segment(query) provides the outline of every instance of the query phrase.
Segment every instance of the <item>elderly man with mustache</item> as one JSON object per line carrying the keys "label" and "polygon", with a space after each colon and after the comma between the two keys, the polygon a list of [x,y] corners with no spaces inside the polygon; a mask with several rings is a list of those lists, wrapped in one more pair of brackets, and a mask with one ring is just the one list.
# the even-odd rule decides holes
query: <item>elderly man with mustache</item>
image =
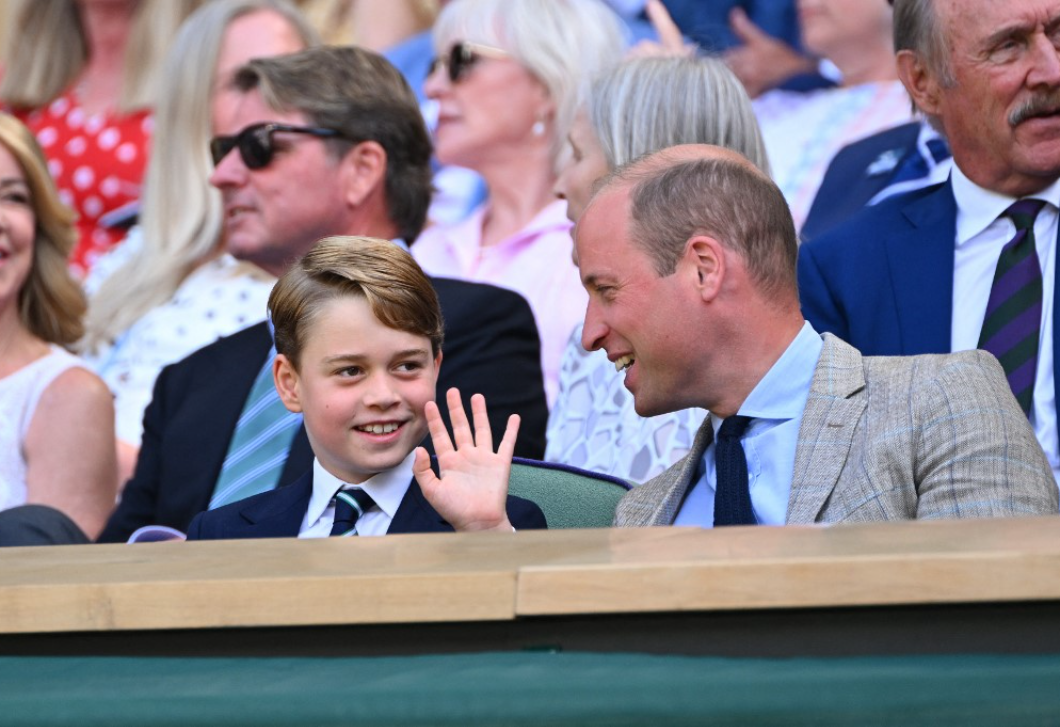
{"label": "elderly man with mustache", "polygon": [[804,245],[799,254],[798,274],[804,315],[819,332],[832,332],[868,355],[903,355],[984,349],[996,355],[1048,458],[1055,478],[1060,472],[1060,436],[1058,432],[1056,383],[1060,370],[1060,313],[1057,309],[1057,248],[1060,181],[1060,0],[894,0],[895,41],[899,74],[917,108],[945,135],[953,151],[954,168],[947,182],[894,198],[866,210],[841,227]]}

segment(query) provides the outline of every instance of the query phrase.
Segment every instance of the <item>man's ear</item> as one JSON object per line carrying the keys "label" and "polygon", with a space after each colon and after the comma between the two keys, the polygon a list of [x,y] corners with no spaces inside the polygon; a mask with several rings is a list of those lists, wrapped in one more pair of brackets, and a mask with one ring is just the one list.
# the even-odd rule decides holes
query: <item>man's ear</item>
{"label": "man's ear", "polygon": [[929,69],[923,61],[915,52],[908,50],[903,50],[898,52],[896,59],[898,75],[917,108],[923,113],[929,116],[938,116],[942,86],[935,73]]}
{"label": "man's ear", "polygon": [[695,235],[687,242],[683,261],[687,267],[687,274],[691,276],[699,297],[705,301],[713,300],[721,290],[727,266],[724,248],[719,241],[709,235]]}
{"label": "man's ear", "polygon": [[359,207],[376,189],[383,190],[387,166],[387,154],[381,145],[374,141],[365,141],[354,145],[341,160],[342,170],[342,182],[344,186],[344,194],[348,204],[352,207]]}
{"label": "man's ear", "polygon": [[300,394],[300,377],[295,367],[284,354],[277,354],[273,363],[273,369],[274,383],[281,400],[286,408],[293,413],[303,412]]}

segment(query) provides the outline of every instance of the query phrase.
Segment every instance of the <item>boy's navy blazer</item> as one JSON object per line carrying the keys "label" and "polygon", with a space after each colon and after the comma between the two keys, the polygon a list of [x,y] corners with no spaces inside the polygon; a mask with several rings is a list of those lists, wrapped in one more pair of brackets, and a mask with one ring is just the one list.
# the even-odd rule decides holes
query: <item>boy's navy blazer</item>
{"label": "boy's navy blazer", "polygon": [[[155,384],[152,401],[145,411],[143,439],[134,475],[125,485],[120,502],[98,539],[102,542],[124,542],[141,525],[165,525],[185,532],[194,516],[207,509],[236,425],[254,381],[273,344],[265,322],[212,343],[162,370]],[[439,401],[451,385],[459,388],[466,399],[476,391],[486,395],[492,429],[497,437],[504,433],[508,414],[519,413],[522,419],[515,455],[535,459],[543,456],[547,410],[540,363],[540,342],[533,314],[526,300],[516,293],[489,285],[432,277],[446,325],[443,361],[438,381]],[[298,428],[279,482],[281,486],[293,482],[312,465],[313,456],[304,427]],[[443,419],[449,417],[446,408],[442,407]]]}
{"label": "boy's navy blazer", "polygon": [[[798,285],[803,314],[819,333],[830,332],[854,346],[866,356],[912,355],[951,352],[957,206],[950,181],[891,198],[866,209],[835,230],[801,245],[798,256]],[[1054,380],[1060,379],[1060,265],[1056,266],[1053,284],[1053,351]]]}
{"label": "boy's navy blazer", "polygon": [[[312,494],[312,468],[292,484],[242,500],[214,510],[203,512],[195,517],[188,530],[188,540],[203,540],[290,537],[297,537]],[[442,518],[426,499],[417,482],[413,479],[388,529],[387,534],[412,533],[453,532],[453,527]],[[545,516],[535,503],[509,495],[507,505],[508,518],[517,530],[542,529],[546,527]]]}

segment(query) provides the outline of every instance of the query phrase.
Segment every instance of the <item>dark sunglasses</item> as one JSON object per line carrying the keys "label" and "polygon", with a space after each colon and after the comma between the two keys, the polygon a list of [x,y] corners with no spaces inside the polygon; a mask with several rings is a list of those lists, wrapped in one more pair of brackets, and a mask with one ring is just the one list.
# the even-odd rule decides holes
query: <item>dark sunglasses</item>
{"label": "dark sunglasses", "polygon": [[234,136],[216,136],[210,142],[210,150],[214,166],[219,165],[222,160],[234,148],[238,148],[242,161],[248,169],[260,169],[265,167],[271,162],[275,149],[273,145],[273,134],[277,132],[300,133],[325,138],[342,137],[341,133],[332,129],[316,127],[303,127],[274,123],[261,123],[246,127]]}
{"label": "dark sunglasses", "polygon": [[433,59],[430,69],[432,75],[439,66],[446,68],[450,83],[457,83],[465,77],[468,71],[480,58],[484,57],[500,59],[510,57],[509,53],[501,49],[490,46],[464,41],[452,45],[447,57],[437,57]]}

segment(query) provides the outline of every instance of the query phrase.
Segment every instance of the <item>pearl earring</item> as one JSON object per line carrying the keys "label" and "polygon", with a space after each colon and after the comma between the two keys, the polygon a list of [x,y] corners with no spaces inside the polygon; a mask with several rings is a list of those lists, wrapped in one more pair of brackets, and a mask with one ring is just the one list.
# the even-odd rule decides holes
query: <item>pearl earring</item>
{"label": "pearl earring", "polygon": [[545,124],[543,120],[539,119],[535,121],[532,127],[532,131],[533,135],[539,137],[544,135],[545,131]]}

